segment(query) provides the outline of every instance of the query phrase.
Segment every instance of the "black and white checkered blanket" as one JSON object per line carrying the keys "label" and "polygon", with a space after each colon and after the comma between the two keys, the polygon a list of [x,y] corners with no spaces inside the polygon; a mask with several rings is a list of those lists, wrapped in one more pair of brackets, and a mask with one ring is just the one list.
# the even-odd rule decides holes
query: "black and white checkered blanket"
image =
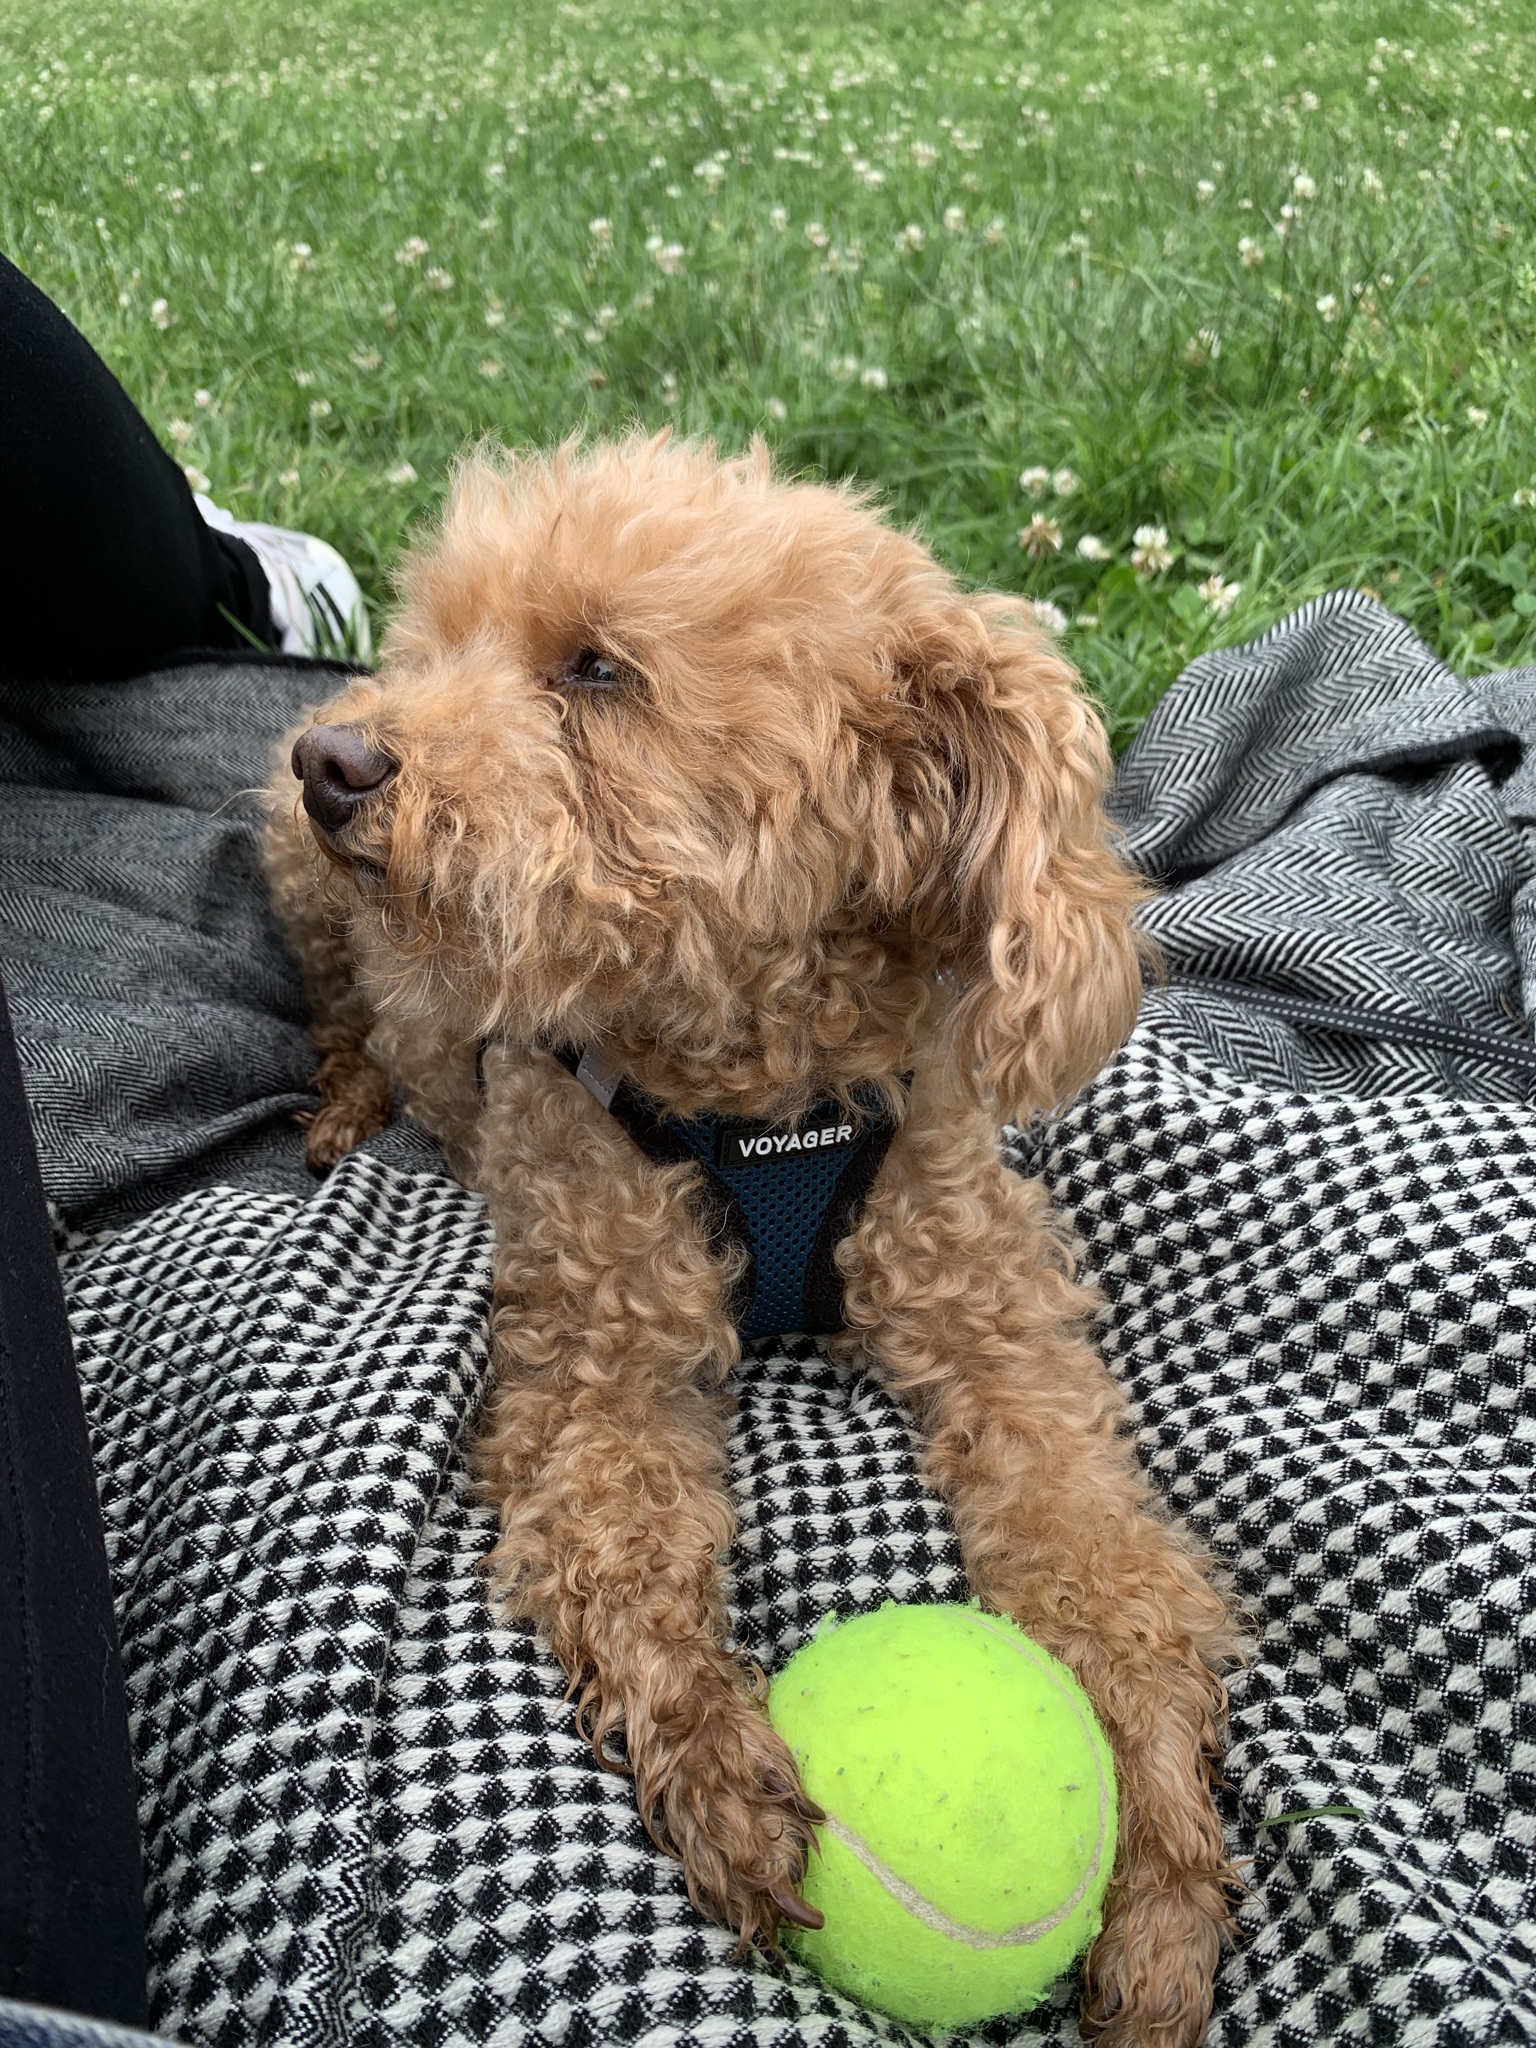
{"label": "black and white checkered blanket", "polygon": [[[1314,603],[1255,646],[1201,659],[1162,704],[1124,766],[1117,799],[1133,849],[1170,888],[1150,914],[1170,967],[1127,1049],[1064,1117],[1018,1139],[1101,1276],[1105,1354],[1132,1395],[1141,1452],[1163,1492],[1228,1564],[1251,1616],[1256,1654],[1235,1683],[1224,1815],[1253,1887],[1219,1981],[1213,2045],[1407,2041],[1423,2046],[1536,2040],[1536,1614],[1531,1469],[1536,1457],[1536,1059],[1527,998],[1536,986],[1536,781],[1521,752],[1536,727],[1536,671],[1462,683],[1365,598]],[[0,761],[31,807],[31,837],[0,821],[0,944],[51,1188],[70,1231],[63,1261],[109,1531],[143,1797],[156,2025],[195,2044],[668,2044],[668,2048],[870,2048],[907,2039],[796,1969],[737,1962],[638,1827],[627,1782],[599,1771],[571,1724],[560,1673],[528,1632],[493,1620],[478,1571],[491,1523],[467,1493],[460,1447],[483,1381],[490,1239],[482,1210],[406,1127],[383,1134],[318,1187],[302,1180],[284,1120],[304,1080],[295,1001],[254,894],[247,821],[216,808],[307,680],[256,669],[151,678],[132,702],[176,710],[144,789],[123,791],[112,751],[72,739],[73,795],[58,764],[69,706]],[[946,1516],[917,1480],[908,1425],[879,1385],[793,1339],[759,1345],[739,1370],[731,1471],[742,1523],[732,1565],[738,1636],[773,1670],[828,1610],[963,1595]],[[184,1028],[197,1052],[191,1083],[159,1078],[146,1171],[113,1066]],[[71,1019],[104,995],[140,1026],[124,1056],[110,1033],[70,1056]],[[105,785],[105,821],[61,863],[44,827]],[[985,2029],[987,2042],[1074,2036],[1072,1987],[1030,2021]],[[228,739],[214,770],[179,780],[201,707]],[[87,958],[98,928],[117,934],[111,964]],[[194,997],[174,963],[203,959]],[[220,981],[201,947],[230,950]]]}

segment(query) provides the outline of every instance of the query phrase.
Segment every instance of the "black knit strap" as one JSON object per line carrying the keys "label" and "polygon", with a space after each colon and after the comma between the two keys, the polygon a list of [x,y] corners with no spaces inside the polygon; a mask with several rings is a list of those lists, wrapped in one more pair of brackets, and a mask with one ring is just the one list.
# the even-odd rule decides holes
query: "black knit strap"
{"label": "black knit strap", "polygon": [[1189,990],[1226,999],[1270,1014],[1303,1028],[1431,1049],[1453,1057],[1495,1060],[1526,1071],[1536,1071],[1536,1045],[1529,1040],[1448,1024],[1429,1018],[1308,998],[1238,981],[1182,973],[1167,984],[1170,991]]}
{"label": "black knit strap", "polygon": [[134,1763],[96,1479],[49,1220],[4,995],[0,989],[0,1996],[52,2005],[138,2026],[147,2021],[143,1878]]}

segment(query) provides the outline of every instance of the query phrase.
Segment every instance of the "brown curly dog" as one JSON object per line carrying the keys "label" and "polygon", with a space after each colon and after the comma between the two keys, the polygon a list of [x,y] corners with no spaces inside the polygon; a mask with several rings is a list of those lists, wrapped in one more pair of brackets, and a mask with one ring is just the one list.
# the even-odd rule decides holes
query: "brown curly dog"
{"label": "brown curly dog", "polygon": [[845,1347],[872,1362],[917,1418],[926,1474],[950,1504],[973,1589],[1070,1664],[1095,1702],[1116,1752],[1125,1820],[1105,1927],[1088,1961],[1085,2030],[1107,2042],[1189,2046],[1202,2036],[1233,1876],[1210,1795],[1234,1626],[1193,1545],[1160,1512],[1121,1424],[1125,1405],[1086,1334],[1094,1307],[1039,1188],[1001,1162],[998,1128],[1064,1102],[1113,1055],[1137,1013],[1136,884],[1106,844],[1104,737],[1068,666],[1005,598],[964,594],[915,539],[884,526],[857,492],[775,480],[765,451],[722,463],[710,447],[634,436],[609,446],[466,462],[438,535],[409,559],[378,676],[349,684],[302,734],[273,808],[270,874],[310,988],[323,1103],[308,1134],[311,1162],[327,1167],[387,1121],[396,1084],[488,1205],[497,1231],[494,1382],[476,1456],[502,1525],[493,1563],[501,1594],[553,1644],[601,1757],[621,1731],[646,1825],[681,1861],[696,1905],[753,1943],[810,1914],[796,1893],[817,1818],[727,1636],[719,1566],[734,1533],[721,1449],[744,1257],[710,1225],[702,1166],[650,1158],[558,1052],[584,1046],[664,1111],[789,1125],[812,1104],[882,1105],[899,1127],[837,1256]]}

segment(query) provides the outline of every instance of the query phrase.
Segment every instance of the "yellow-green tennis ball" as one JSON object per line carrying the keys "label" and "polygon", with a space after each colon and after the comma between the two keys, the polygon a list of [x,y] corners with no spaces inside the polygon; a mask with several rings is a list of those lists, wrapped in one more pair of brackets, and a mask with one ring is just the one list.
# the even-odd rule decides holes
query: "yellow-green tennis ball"
{"label": "yellow-green tennis ball", "polygon": [[826,1917],[823,1930],[791,1935],[795,1950],[835,1987],[908,2023],[955,2027],[1029,2009],[1096,1936],[1116,1848],[1117,1800],[1111,1753],[1086,1695],[1070,1672],[1006,1619],[961,1606],[891,1605],[820,1633],[791,1659],[771,1687],[770,1718],[796,1757],[806,1791],[827,1813],[801,1892]]}

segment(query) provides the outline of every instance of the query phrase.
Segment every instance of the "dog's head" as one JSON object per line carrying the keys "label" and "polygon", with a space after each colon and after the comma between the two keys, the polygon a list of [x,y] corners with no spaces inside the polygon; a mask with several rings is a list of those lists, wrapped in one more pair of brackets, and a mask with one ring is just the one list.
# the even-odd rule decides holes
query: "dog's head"
{"label": "dog's head", "polygon": [[1100,804],[1108,758],[1101,730],[1066,664],[1006,599],[963,594],[917,541],[884,525],[857,492],[775,480],[766,451],[722,463],[707,446],[637,436],[586,450],[466,461],[438,534],[410,558],[379,674],[335,699],[296,751],[314,829],[351,907],[379,998],[433,1014],[460,1036],[601,1042],[646,1086],[683,1112],[711,1105],[761,1115],[865,1077],[890,1082],[934,1043],[959,1077],[1013,1115],[1060,1102],[1096,1070],[1130,1028],[1140,980],[1131,916],[1141,891],[1109,848]]}

